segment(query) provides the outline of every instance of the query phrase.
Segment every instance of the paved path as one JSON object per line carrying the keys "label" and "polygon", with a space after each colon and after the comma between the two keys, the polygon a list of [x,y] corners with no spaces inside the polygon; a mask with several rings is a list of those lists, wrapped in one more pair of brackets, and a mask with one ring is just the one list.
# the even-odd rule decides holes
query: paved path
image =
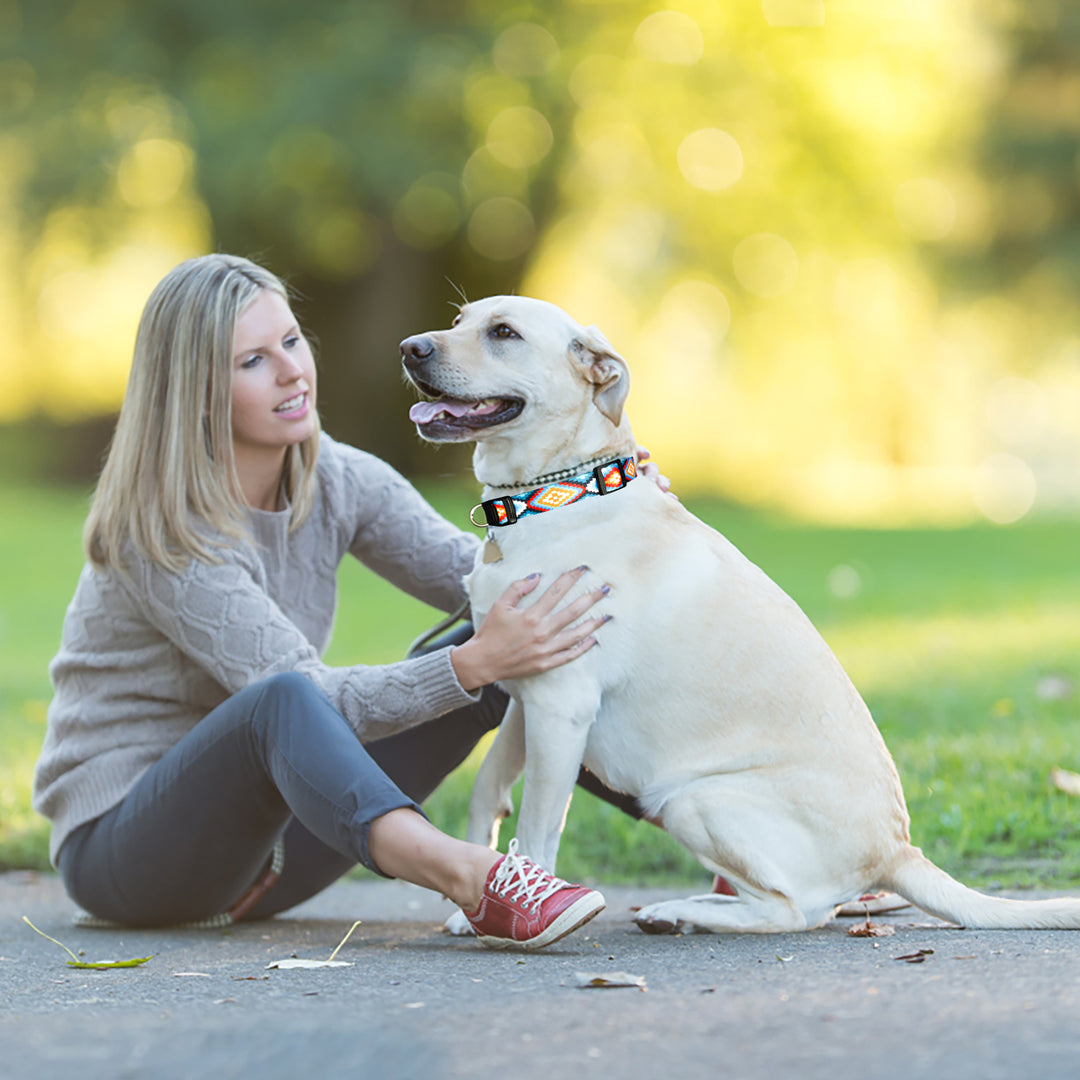
{"label": "paved path", "polygon": [[[450,905],[426,892],[395,882],[343,881],[285,918],[223,930],[114,932],[74,927],[73,909],[53,876],[18,873],[0,875],[0,1077],[21,1080],[147,1078],[373,1078],[379,1080],[497,1077],[503,1080],[589,1077],[832,1080],[1076,1078],[1080,1073],[1080,933],[955,931],[911,911],[874,920],[896,925],[894,937],[851,938],[849,919],[802,935],[649,937],[630,923],[629,905],[668,895],[658,890],[605,888],[609,908],[588,927],[539,954],[497,953],[438,932]],[[20,922],[23,913],[45,931],[92,959],[155,956],[142,968],[99,972],[68,969],[63,952]],[[364,922],[338,956],[354,966],[323,970],[267,971],[267,962],[293,954],[325,960],[357,917]],[[643,976],[648,989],[576,989],[576,974],[619,972]],[[922,949],[934,950],[918,965],[895,959]]]}

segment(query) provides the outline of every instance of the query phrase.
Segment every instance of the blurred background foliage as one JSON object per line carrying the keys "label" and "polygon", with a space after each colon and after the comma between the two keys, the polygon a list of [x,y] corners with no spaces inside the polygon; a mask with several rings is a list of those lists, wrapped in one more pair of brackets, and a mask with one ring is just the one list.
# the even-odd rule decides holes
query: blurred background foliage
{"label": "blurred background foliage", "polygon": [[321,350],[321,410],[330,433],[376,451],[409,473],[467,473],[465,451],[421,448],[407,420],[395,344],[408,333],[449,324],[456,296],[518,291],[541,296],[598,325],[631,363],[634,429],[678,485],[841,523],[1016,521],[1033,511],[1069,511],[1080,502],[1080,331],[1073,296],[1080,273],[1080,6],[1062,0],[675,0],[668,6],[632,0],[11,0],[0,6],[0,370],[0,462],[22,476],[92,477],[124,387],[138,313],[155,282],[180,259],[214,249],[255,256],[291,282]]}

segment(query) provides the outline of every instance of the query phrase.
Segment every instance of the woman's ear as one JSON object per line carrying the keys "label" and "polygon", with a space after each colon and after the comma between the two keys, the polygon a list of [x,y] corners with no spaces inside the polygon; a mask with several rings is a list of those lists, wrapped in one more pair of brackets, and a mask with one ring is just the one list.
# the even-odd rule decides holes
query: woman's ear
{"label": "woman's ear", "polygon": [[628,368],[624,359],[616,353],[601,331],[596,326],[589,326],[572,342],[572,350],[585,377],[594,387],[594,404],[614,426],[618,426],[622,418],[623,409],[629,390],[630,381]]}

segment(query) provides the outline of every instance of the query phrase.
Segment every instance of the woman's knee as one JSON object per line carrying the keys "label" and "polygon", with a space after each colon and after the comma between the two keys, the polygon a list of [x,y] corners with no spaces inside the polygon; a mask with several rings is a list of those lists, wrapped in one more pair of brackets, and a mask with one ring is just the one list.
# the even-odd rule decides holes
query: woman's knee
{"label": "woman's knee", "polygon": [[[248,687],[237,696],[236,704],[246,706],[246,727],[260,745],[267,736],[273,744],[290,744],[295,730],[298,726],[310,729],[313,715],[334,712],[331,703],[318,687],[303,675],[290,671],[272,675]],[[240,695],[248,698],[245,702]]]}

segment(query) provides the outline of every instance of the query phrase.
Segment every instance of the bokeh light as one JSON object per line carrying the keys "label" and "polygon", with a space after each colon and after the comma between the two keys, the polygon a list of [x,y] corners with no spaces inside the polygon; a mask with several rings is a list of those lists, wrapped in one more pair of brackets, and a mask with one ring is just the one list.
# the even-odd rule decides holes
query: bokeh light
{"label": "bokeh light", "polygon": [[535,231],[534,219],[528,207],[518,200],[498,195],[480,204],[473,213],[468,224],[468,241],[478,253],[494,260],[503,261],[515,258],[525,253],[533,242]]}
{"label": "bokeh light", "polygon": [[[271,12],[254,38],[207,8],[207,32],[194,44],[158,41],[152,20],[96,4],[39,34],[94,33],[69,54],[69,72],[30,55],[0,60],[0,314],[12,337],[0,360],[5,386],[0,418],[89,416],[114,410],[122,392],[137,311],[157,276],[183,257],[225,246],[255,255],[300,281],[329,330],[325,378],[360,346],[332,334],[379,321],[377,351],[417,328],[418,311],[452,279],[471,296],[508,290],[540,295],[601,328],[632,366],[631,421],[677,484],[836,522],[1011,521],[1080,504],[1080,311],[1074,297],[1080,269],[1079,39],[1064,22],[1061,0],[1030,9],[1012,3],[885,0],[869,5],[802,0],[600,5],[591,0],[510,9],[474,0],[451,19],[422,9],[313,0],[300,18]],[[408,280],[408,300],[379,300],[379,320],[339,317],[330,306],[387,296]],[[1055,44],[1053,64],[1023,41]],[[130,45],[109,50],[119,17]]]}
{"label": "bokeh light", "polygon": [[700,61],[704,52],[704,39],[700,28],[695,20],[685,13],[675,10],[665,10],[652,13],[640,23],[634,34],[634,43],[640,55],[650,60],[668,64],[687,66],[695,64]]}
{"label": "bokeh light", "polygon": [[688,134],[679,145],[677,156],[679,169],[689,183],[706,191],[723,191],[736,183],[743,175],[743,155],[738,142],[728,133],[716,128],[703,128]]}

